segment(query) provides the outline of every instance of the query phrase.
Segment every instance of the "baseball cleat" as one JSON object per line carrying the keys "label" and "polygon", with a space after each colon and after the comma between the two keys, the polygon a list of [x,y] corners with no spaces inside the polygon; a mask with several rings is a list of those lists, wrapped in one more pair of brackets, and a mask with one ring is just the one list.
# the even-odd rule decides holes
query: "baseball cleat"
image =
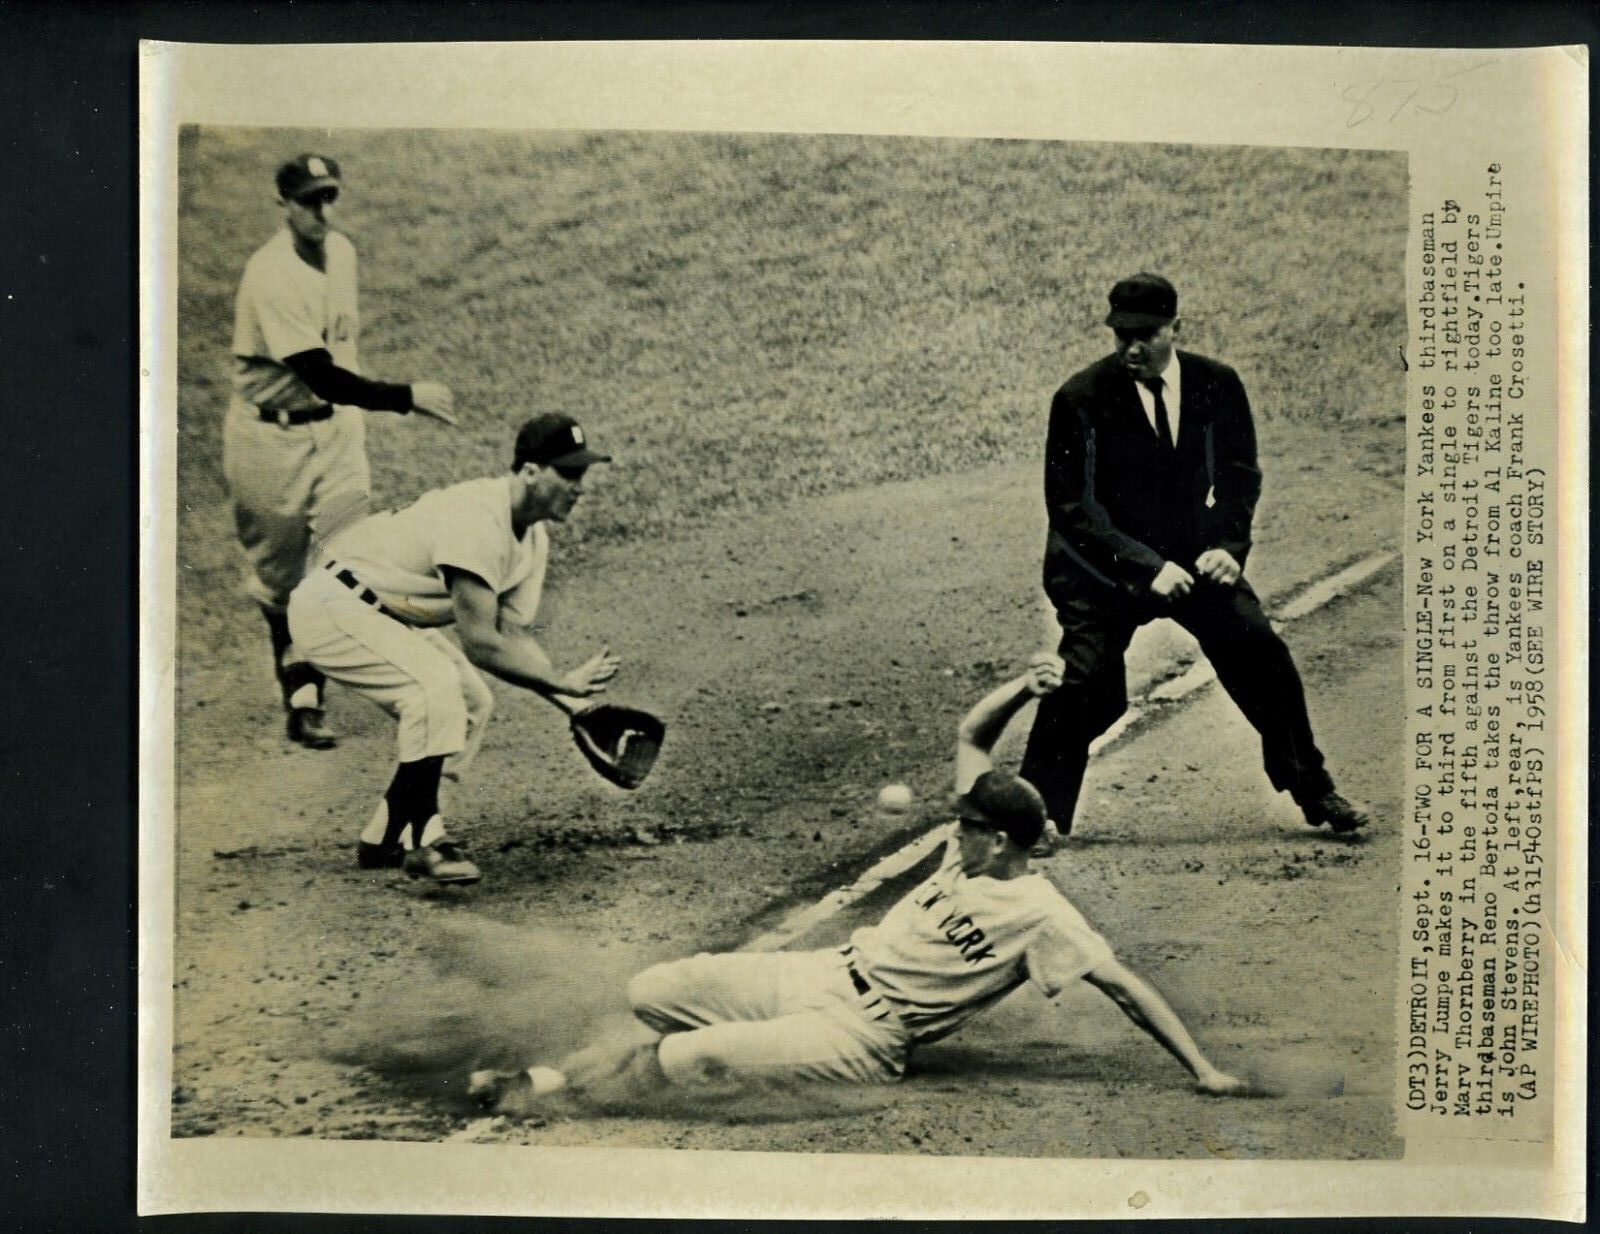
{"label": "baseball cleat", "polygon": [[402,844],[375,844],[364,841],[358,842],[357,859],[358,868],[367,870],[376,869],[399,869],[403,867],[406,851]]}
{"label": "baseball cleat", "polygon": [[1364,806],[1350,801],[1336,791],[1331,789],[1319,797],[1300,803],[1307,824],[1314,827],[1327,823],[1333,832],[1342,834],[1351,833],[1371,822],[1371,812]]}
{"label": "baseball cleat", "polygon": [[1065,839],[1053,821],[1047,819],[1044,826],[1039,839],[1030,850],[1030,856],[1034,858],[1046,858],[1053,855],[1061,846]]}
{"label": "baseball cleat", "polygon": [[551,1067],[537,1066],[522,1071],[506,1072],[487,1070],[474,1071],[469,1077],[468,1096],[479,1107],[489,1112],[518,1111],[532,1101],[562,1090],[567,1086],[567,1077],[561,1072]]}
{"label": "baseball cleat", "polygon": [[325,724],[323,711],[319,708],[305,707],[290,708],[287,720],[287,736],[293,741],[307,748],[320,750],[334,748],[337,744],[337,737]]}
{"label": "baseball cleat", "polygon": [[433,844],[414,849],[403,857],[402,867],[411,878],[426,878],[443,885],[472,885],[480,881],[481,874],[477,866],[465,857],[457,845],[450,841],[443,840]]}

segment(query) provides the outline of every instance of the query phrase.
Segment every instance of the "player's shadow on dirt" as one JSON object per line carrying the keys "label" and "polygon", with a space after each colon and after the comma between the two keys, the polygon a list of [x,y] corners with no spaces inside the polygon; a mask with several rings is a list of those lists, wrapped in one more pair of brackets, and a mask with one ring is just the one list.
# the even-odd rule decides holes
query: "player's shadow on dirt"
{"label": "player's shadow on dirt", "polygon": [[986,1045],[939,1044],[914,1054],[905,1079],[933,1084],[952,1082],[962,1087],[985,1086],[1018,1081],[1033,1084],[1047,1082],[1153,1085],[1176,1088],[1187,1087],[1180,1069],[1158,1076],[1142,1050],[1116,1046],[1106,1049],[1064,1048],[1060,1041],[1008,1042],[1002,1051]]}

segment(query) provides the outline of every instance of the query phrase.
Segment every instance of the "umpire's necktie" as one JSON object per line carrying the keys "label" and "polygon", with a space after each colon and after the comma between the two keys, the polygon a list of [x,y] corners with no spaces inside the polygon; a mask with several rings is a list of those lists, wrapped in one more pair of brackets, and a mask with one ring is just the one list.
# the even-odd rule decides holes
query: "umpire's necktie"
{"label": "umpire's necktie", "polygon": [[1156,431],[1162,445],[1168,452],[1175,452],[1175,443],[1166,406],[1162,395],[1163,378],[1157,377],[1142,382],[1152,395],[1154,404]]}

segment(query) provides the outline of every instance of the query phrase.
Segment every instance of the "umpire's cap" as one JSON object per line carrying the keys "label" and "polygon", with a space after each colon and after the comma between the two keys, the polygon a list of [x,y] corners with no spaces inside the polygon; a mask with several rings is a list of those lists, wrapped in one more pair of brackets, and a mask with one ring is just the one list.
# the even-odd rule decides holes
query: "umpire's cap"
{"label": "umpire's cap", "polygon": [[952,804],[962,820],[1005,833],[1020,849],[1029,850],[1039,841],[1047,815],[1047,809],[1041,796],[1033,786],[1013,773],[998,769],[991,769],[981,774],[966,793],[955,796]]}
{"label": "umpire's cap", "polygon": [[1104,323],[1115,329],[1137,329],[1161,326],[1174,320],[1177,315],[1177,294],[1172,284],[1160,275],[1143,272],[1118,281],[1109,293],[1110,311]]}
{"label": "umpire's cap", "polygon": [[341,171],[336,161],[328,157],[306,153],[283,164],[277,171],[276,184],[280,197],[286,200],[297,198],[316,189],[341,186]]}
{"label": "umpire's cap", "polygon": [[528,462],[549,466],[577,467],[599,462],[611,462],[610,456],[596,452],[589,447],[582,429],[570,416],[554,412],[546,412],[535,416],[526,422],[517,435],[512,470],[518,470]]}

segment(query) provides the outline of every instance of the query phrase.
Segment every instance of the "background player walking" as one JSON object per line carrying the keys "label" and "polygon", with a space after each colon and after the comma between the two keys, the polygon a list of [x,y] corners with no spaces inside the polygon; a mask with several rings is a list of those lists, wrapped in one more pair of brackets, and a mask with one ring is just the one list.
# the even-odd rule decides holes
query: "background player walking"
{"label": "background player walking", "polygon": [[436,380],[410,384],[373,381],[360,375],[357,258],[353,244],[331,226],[342,186],[339,165],[331,158],[306,153],[280,166],[275,180],[285,225],[248,261],[237,295],[233,342],[232,397],[223,428],[223,469],[232,500],[237,532],[249,562],[247,590],[265,615],[290,738],[313,749],[335,745],[322,711],[323,676],[293,648],[285,611],[291,591],[304,575],[310,542],[367,513],[371,490],[362,409],[424,413],[454,424],[452,392]]}
{"label": "background player walking", "polygon": [[[445,884],[475,884],[481,872],[446,835],[438,801],[441,776],[461,773],[478,749],[495,700],[477,668],[547,696],[577,699],[601,693],[620,665],[607,648],[568,673],[557,670],[532,634],[546,571],[549,541],[545,521],[565,521],[580,497],[588,466],[611,459],[591,449],[575,420],[547,412],[528,421],[516,436],[511,473],[467,481],[426,493],[405,509],[371,515],[333,537],[321,562],[293,592],[288,611],[295,644],[316,669],[369,698],[398,719],[399,765],[357,847],[362,868],[398,867]],[[461,644],[446,638],[440,628],[454,624]]]}

